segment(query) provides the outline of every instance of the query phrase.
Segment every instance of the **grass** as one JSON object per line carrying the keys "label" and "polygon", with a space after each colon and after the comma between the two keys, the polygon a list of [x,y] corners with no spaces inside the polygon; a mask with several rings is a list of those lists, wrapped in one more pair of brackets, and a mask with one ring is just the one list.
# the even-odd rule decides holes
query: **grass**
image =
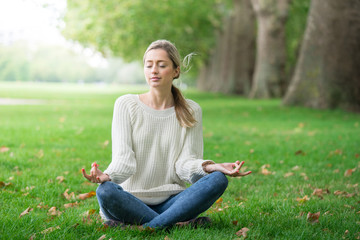
{"label": "grass", "polygon": [[[0,146],[6,147],[0,153],[0,239],[90,239],[97,239],[104,235],[109,239],[215,239],[234,239],[239,238],[235,233],[245,226],[250,229],[247,233],[249,239],[360,239],[360,202],[359,195],[360,169],[360,115],[337,110],[333,111],[283,107],[279,100],[250,100],[233,96],[187,91],[186,96],[198,102],[203,110],[204,142],[204,158],[220,162],[244,160],[246,168],[253,172],[250,176],[238,179],[231,177],[228,188],[220,201],[203,214],[212,218],[214,224],[209,228],[193,229],[189,228],[149,233],[136,230],[103,229],[98,219],[98,205],[95,197],[84,200],[67,200],[62,196],[67,188],[76,195],[95,190],[97,185],[86,183],[79,170],[84,167],[88,170],[92,161],[97,161],[103,169],[110,163],[111,149],[110,135],[113,104],[118,96],[128,92],[137,93],[145,90],[132,87],[81,86],[52,84],[18,84],[0,83],[0,98],[29,98],[46,100],[44,105],[26,105],[0,106]],[[308,213],[321,212],[317,223],[312,223],[306,218]],[[62,213],[55,216],[48,214],[49,208],[54,206]],[[77,201],[80,205],[65,209],[64,204]],[[325,190],[322,196],[312,195],[315,188]],[[19,219],[20,214],[29,207],[34,209]],[[356,170],[349,176],[343,176],[347,169]],[[96,209],[94,214],[84,217],[91,209]],[[59,181],[58,176],[64,176],[64,182]],[[48,207],[38,208],[39,202]],[[53,231],[43,232],[53,226]]]}

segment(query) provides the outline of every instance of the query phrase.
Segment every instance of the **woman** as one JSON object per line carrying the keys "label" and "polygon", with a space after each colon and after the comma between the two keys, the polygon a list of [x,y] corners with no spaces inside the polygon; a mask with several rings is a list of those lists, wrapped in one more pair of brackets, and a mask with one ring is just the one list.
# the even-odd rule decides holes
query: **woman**
{"label": "woman", "polygon": [[[244,162],[226,163],[217,164],[210,160],[203,160],[202,117],[200,106],[193,101],[184,99],[180,91],[171,83],[180,76],[180,57],[176,48],[171,42],[164,40],[159,40],[152,43],[145,52],[143,60],[145,77],[150,88],[149,92],[138,95],[125,95],[118,98],[115,103],[112,127],[112,162],[104,172],[100,171],[97,164],[93,164],[89,175],[82,169],[84,177],[95,183],[100,183],[96,193],[100,207],[100,212],[108,225],[117,225],[118,223],[137,224],[153,228],[161,228],[171,226],[179,222],[189,221],[194,223],[204,221],[204,218],[195,218],[201,213],[207,210],[223,193],[227,187],[228,181],[225,175],[235,177],[249,175],[250,171],[243,173],[239,171]],[[192,183],[190,187],[186,189],[185,182]]]}

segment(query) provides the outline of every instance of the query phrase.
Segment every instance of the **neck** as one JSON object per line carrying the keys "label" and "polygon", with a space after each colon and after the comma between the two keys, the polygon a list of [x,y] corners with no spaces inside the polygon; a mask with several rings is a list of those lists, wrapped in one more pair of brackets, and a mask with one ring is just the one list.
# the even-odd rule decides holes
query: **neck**
{"label": "neck", "polygon": [[151,88],[149,92],[142,95],[141,100],[146,104],[152,108],[156,109],[157,110],[163,110],[174,106],[174,100],[171,91],[160,91],[157,89]]}

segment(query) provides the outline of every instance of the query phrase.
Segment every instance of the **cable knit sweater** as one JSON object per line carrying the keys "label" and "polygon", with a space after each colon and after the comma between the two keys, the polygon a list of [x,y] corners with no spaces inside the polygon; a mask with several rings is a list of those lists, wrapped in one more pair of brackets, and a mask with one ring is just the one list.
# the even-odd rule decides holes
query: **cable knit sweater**
{"label": "cable knit sweater", "polygon": [[121,185],[125,191],[129,192],[140,199],[147,204],[151,205],[158,204],[162,202],[172,195],[181,192],[186,188],[185,182],[193,183],[207,174],[202,169],[202,163],[212,160],[203,160],[202,112],[200,106],[192,100],[186,100],[194,112],[194,116],[197,121],[196,125],[191,128],[185,128],[181,127],[177,119],[174,107],[163,110],[156,110],[149,107],[140,100],[138,95],[133,95],[129,94],[119,97],[115,102],[112,126],[112,162],[104,172],[109,175],[113,182]]}

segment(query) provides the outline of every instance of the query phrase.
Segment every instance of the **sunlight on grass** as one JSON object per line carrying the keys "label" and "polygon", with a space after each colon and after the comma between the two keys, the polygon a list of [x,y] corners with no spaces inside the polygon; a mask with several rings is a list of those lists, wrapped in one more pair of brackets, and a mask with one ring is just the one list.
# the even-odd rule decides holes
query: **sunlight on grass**
{"label": "sunlight on grass", "polygon": [[[233,96],[224,96],[220,94],[201,93],[193,90],[187,91],[185,95],[199,103],[203,110],[204,144],[204,158],[221,162],[245,160],[245,169],[253,172],[250,176],[239,179],[230,179],[229,186],[221,200],[203,214],[211,217],[213,223],[210,228],[193,229],[189,228],[146,233],[131,229],[103,229],[98,215],[99,208],[95,196],[82,200],[78,198],[79,194],[88,193],[95,190],[97,185],[85,182],[79,170],[84,167],[89,169],[91,162],[96,161],[104,168],[111,162],[111,125],[113,105],[117,97],[126,93],[138,93],[146,90],[145,86],[111,86],[81,85],[0,83],[0,98],[27,98],[45,100],[47,104],[37,105],[0,105],[0,196],[1,208],[0,239],[7,239],[63,239],[97,239],[105,234],[107,239],[165,239],[235,239],[239,237],[235,233],[244,227],[248,227],[247,239],[354,239],[360,235],[360,206],[359,197],[360,167],[360,115],[346,112],[282,107],[279,100],[251,100]],[[320,212],[318,222],[307,220],[308,214]],[[27,208],[29,212],[18,218]]]}

